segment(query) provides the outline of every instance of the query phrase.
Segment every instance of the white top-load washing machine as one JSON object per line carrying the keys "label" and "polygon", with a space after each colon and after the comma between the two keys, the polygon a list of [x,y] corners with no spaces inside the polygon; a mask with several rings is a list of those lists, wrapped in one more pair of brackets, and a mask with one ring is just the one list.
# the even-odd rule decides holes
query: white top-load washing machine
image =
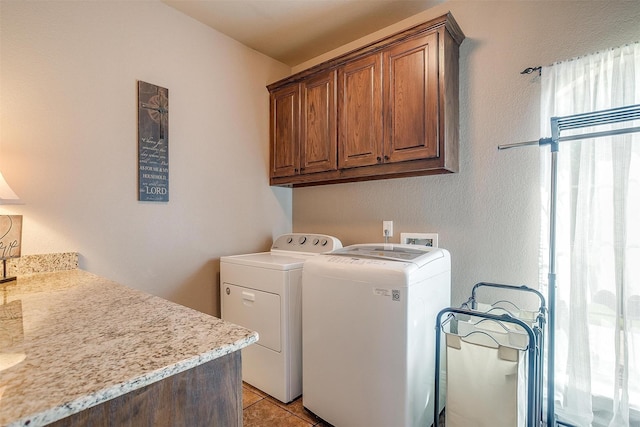
{"label": "white top-load washing machine", "polygon": [[335,252],[309,259],[303,269],[303,405],[322,419],[339,427],[391,427],[430,426],[433,422],[435,367],[435,329],[437,313],[450,305],[450,255],[446,250],[412,245],[365,244],[349,246]]}
{"label": "white top-load washing machine", "polygon": [[221,257],[221,315],[222,319],[258,332],[259,342],[242,350],[242,376],[243,380],[286,404],[302,394],[301,303],[301,279],[303,263],[314,256],[343,247],[336,237],[316,234],[291,233],[279,236],[273,243],[270,252]]}

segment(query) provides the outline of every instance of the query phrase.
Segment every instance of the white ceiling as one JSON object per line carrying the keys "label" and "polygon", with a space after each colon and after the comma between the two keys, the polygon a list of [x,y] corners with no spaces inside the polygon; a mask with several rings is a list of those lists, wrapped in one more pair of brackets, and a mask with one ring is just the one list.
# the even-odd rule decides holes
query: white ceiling
{"label": "white ceiling", "polygon": [[294,66],[430,8],[445,0],[161,0],[166,4],[250,47],[290,66]]}

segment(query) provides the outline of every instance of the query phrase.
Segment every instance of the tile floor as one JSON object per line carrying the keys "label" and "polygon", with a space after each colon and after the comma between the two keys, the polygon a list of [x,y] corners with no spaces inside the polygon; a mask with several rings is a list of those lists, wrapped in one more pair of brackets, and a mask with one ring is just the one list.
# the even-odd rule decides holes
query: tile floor
{"label": "tile floor", "polygon": [[243,427],[250,427],[331,427],[331,425],[321,420],[305,409],[304,410],[301,397],[288,404],[283,403],[246,383],[243,383]]}
{"label": "tile floor", "polygon": [[[332,427],[332,425],[325,422],[308,411],[302,406],[302,398],[299,398],[288,404],[283,403],[248,384],[243,382],[243,427]],[[440,417],[440,426],[445,426],[444,414],[444,410]]]}

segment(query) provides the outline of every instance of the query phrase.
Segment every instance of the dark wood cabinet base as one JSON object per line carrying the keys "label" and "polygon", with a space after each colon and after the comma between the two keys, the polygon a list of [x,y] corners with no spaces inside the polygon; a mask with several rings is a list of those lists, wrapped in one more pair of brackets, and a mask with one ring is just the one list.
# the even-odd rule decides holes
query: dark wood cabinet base
{"label": "dark wood cabinet base", "polygon": [[164,426],[171,427],[186,426],[190,427],[207,426],[242,426],[241,352],[237,351],[149,385],[50,424],[56,427],[90,426],[95,427],[104,426],[157,427]]}

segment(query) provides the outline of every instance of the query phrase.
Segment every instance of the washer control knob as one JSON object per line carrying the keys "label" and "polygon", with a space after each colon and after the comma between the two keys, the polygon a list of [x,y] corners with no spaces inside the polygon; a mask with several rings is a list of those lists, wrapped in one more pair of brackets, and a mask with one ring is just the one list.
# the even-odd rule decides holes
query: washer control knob
{"label": "washer control knob", "polygon": [[315,245],[313,246],[318,245],[319,241],[319,239],[318,238],[314,238],[313,241],[313,245]]}
{"label": "washer control knob", "polygon": [[328,240],[326,239],[322,239],[321,244],[322,246],[326,246],[328,244]]}
{"label": "washer control knob", "polygon": [[301,244],[304,244],[306,242],[307,238],[305,236],[301,236],[298,241],[300,245]]}
{"label": "washer control knob", "polygon": [[287,239],[287,244],[288,244],[292,243],[293,239],[293,237],[289,236]]}

